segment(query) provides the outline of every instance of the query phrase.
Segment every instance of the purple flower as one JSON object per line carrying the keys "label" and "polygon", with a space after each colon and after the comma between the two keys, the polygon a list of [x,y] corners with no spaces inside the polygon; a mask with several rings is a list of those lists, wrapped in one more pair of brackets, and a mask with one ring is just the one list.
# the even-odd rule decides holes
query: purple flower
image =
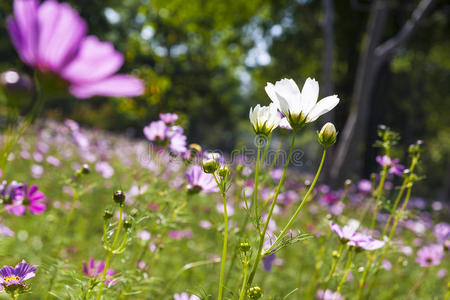
{"label": "purple flower", "polygon": [[433,233],[437,239],[437,240],[439,244],[443,244],[444,242],[450,238],[450,225],[447,223],[443,222],[438,224],[434,227]]}
{"label": "purple flower", "polygon": [[0,223],[0,236],[10,237],[14,236],[14,232],[8,227],[5,225]]}
{"label": "purple flower", "polygon": [[202,192],[205,193],[212,193],[220,191],[214,179],[213,175],[204,173],[201,167],[196,165],[190,167],[186,173],[186,179],[188,183],[187,188],[189,192],[194,193]]}
{"label": "purple flower", "polygon": [[34,277],[37,266],[30,266],[25,260],[21,260],[23,261],[19,263],[14,267],[10,266],[5,266],[0,269],[0,290],[3,288],[8,291],[9,289],[14,291],[17,287],[21,288],[25,288],[27,286],[22,282]]}
{"label": "purple flower", "polygon": [[181,133],[177,131],[173,131],[173,133],[169,131],[169,139],[170,137],[169,147],[170,151],[176,154],[181,155],[187,152],[188,148],[187,150],[186,143],[187,145],[186,139],[188,138]]}
{"label": "purple flower", "polygon": [[423,247],[417,252],[417,256],[416,261],[421,267],[430,267],[432,266],[439,265],[444,255],[443,246],[438,244],[432,244]]}
{"label": "purple flower", "polygon": [[388,167],[388,173],[390,174],[394,174],[398,176],[402,176],[403,174],[404,166],[398,163],[400,159],[394,159],[392,160],[389,156],[385,155],[383,156],[378,156],[376,157],[376,161],[383,167]]}
{"label": "purple flower", "polygon": [[364,193],[370,193],[371,191],[372,185],[371,181],[366,179],[363,179],[358,182],[358,190]]}
{"label": "purple flower", "polygon": [[165,140],[167,136],[167,129],[168,131],[166,124],[162,121],[152,121],[148,126],[144,127],[144,134],[149,141],[160,142]]}
{"label": "purple flower", "polygon": [[356,232],[355,228],[351,226],[345,226],[342,228],[334,222],[330,221],[330,228],[334,233],[338,235],[342,242],[347,244],[360,250],[366,250],[370,251],[378,249],[385,245],[385,241],[376,240],[371,237],[367,235]]}
{"label": "purple flower", "polygon": [[272,268],[274,260],[276,259],[275,254],[271,254],[263,257],[262,260],[265,271],[270,272]]}
{"label": "purple flower", "polygon": [[114,174],[114,170],[108,162],[104,161],[99,161],[101,162],[97,162],[95,168],[98,173],[103,177],[105,178],[109,178],[113,176]]}
{"label": "purple flower", "polygon": [[334,292],[328,289],[324,291],[320,289],[320,290],[317,291],[316,297],[317,299],[326,300],[344,300],[344,298],[340,293],[336,292]]}
{"label": "purple flower", "polygon": [[[100,275],[101,275],[105,268],[105,262],[103,261],[99,261],[96,263],[94,258],[90,258],[87,264],[83,261],[82,271],[84,274],[91,278],[95,278]],[[116,272],[112,269],[108,269],[106,272],[106,277],[105,284],[109,286],[112,285],[117,284],[117,280],[111,280],[111,278],[114,274]]]}
{"label": "purple flower", "polygon": [[171,124],[175,123],[178,119],[178,115],[174,113],[162,113],[160,114],[159,115],[161,120],[167,124]]}
{"label": "purple flower", "polygon": [[22,195],[22,188],[23,184],[13,181],[12,182],[8,184],[6,180],[5,180],[0,183],[0,199],[2,199],[4,204],[6,204],[5,206],[14,202],[18,200]]}
{"label": "purple flower", "polygon": [[85,22],[73,8],[68,3],[59,3],[53,0],[49,0],[39,4],[39,0],[14,0],[14,16],[8,18],[7,25],[10,37],[21,59],[27,64],[43,72],[50,72],[56,74],[68,82],[70,93],[79,98],[87,98],[97,95],[119,97],[128,97],[140,95],[144,90],[144,85],[142,81],[132,76],[120,74],[113,75],[123,66],[124,58],[122,54],[115,50],[111,43],[99,41],[96,36],[87,36],[87,26]]}

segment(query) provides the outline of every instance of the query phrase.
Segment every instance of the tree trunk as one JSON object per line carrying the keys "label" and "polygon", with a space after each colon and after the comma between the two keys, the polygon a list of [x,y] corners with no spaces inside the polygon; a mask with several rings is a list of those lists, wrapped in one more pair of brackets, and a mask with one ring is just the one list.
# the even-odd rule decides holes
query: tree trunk
{"label": "tree trunk", "polygon": [[340,136],[336,155],[330,172],[331,178],[334,183],[342,182],[346,176],[361,169],[363,153],[365,151],[363,142],[366,137],[366,133],[369,119],[369,115],[372,98],[372,93],[381,65],[388,60],[395,50],[405,42],[412,34],[416,30],[419,23],[425,14],[429,12],[437,0],[422,0],[412,14],[411,18],[405,23],[399,33],[390,39],[380,44],[388,12],[388,5],[393,2],[385,0],[375,0],[371,6],[365,44],[359,59],[357,72],[353,92],[352,102],[348,119]]}

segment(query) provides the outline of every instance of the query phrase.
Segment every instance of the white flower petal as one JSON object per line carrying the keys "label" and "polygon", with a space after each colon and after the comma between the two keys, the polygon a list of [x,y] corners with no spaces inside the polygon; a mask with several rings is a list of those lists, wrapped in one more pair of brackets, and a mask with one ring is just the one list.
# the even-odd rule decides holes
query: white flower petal
{"label": "white flower petal", "polygon": [[278,98],[275,91],[275,86],[271,83],[267,82],[265,89],[266,92],[269,97],[274,104],[276,105],[277,109],[280,109],[280,107],[279,103]]}
{"label": "white flower petal", "polygon": [[333,109],[339,102],[339,99],[336,94],[325,98],[319,101],[308,114],[308,118],[307,122],[312,122],[316,120],[317,118]]}
{"label": "white flower petal", "polygon": [[315,79],[307,78],[302,89],[301,96],[301,110],[304,114],[308,114],[310,112],[317,102],[318,97],[319,93],[319,84]]}
{"label": "white flower petal", "polygon": [[275,90],[277,95],[280,102],[280,109],[282,105],[280,97],[282,97],[287,103],[291,113],[299,114],[301,111],[300,103],[301,105],[301,94],[299,89],[297,85],[294,80],[290,79],[283,79],[276,82],[275,85]]}

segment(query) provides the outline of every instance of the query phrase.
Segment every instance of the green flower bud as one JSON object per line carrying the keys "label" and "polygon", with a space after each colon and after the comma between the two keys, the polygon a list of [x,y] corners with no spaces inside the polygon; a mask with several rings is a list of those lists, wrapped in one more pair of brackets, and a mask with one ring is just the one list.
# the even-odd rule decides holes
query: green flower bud
{"label": "green flower bud", "polygon": [[352,182],[352,180],[350,179],[346,179],[344,183],[344,187],[347,189],[351,186]]}
{"label": "green flower bud", "polygon": [[131,228],[133,224],[131,220],[127,218],[124,222],[123,225],[126,231],[127,230]]}
{"label": "green flower bud", "polygon": [[103,218],[106,220],[107,220],[113,217],[113,212],[109,209],[105,209],[103,214]]}
{"label": "green flower bud", "polygon": [[229,174],[230,172],[228,167],[227,166],[223,166],[218,169],[218,175],[222,178],[226,178]]}
{"label": "green flower bud", "polygon": [[120,205],[124,205],[123,204],[125,200],[125,195],[122,190],[118,190],[114,193],[113,198],[113,200]]}
{"label": "green flower bud", "polygon": [[250,246],[249,243],[245,242],[241,243],[240,244],[240,251],[244,252],[248,252],[250,250]]}
{"label": "green flower bud", "polygon": [[257,286],[256,287],[252,287],[248,289],[247,294],[250,299],[257,299],[261,298],[263,294],[261,288]]}
{"label": "green flower bud", "polygon": [[209,158],[202,161],[202,167],[205,173],[209,173],[211,174],[215,172],[219,167],[219,162],[214,158]]}
{"label": "green flower bud", "polygon": [[327,122],[318,133],[318,140],[321,145],[325,148],[326,148],[332,145],[336,142],[337,133],[334,124]]}
{"label": "green flower bud", "polygon": [[332,252],[332,257],[336,259],[338,259],[340,256],[339,252],[335,250]]}

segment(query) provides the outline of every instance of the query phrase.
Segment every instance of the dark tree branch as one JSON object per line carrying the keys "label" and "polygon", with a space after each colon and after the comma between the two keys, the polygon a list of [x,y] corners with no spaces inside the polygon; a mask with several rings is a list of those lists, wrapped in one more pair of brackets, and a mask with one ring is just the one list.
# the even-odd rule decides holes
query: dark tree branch
{"label": "dark tree branch", "polygon": [[375,56],[381,61],[382,61],[392,54],[397,48],[407,41],[407,40],[413,33],[423,18],[432,8],[438,1],[436,0],[422,0],[413,12],[410,19],[406,22],[398,33],[393,37],[386,41],[380,45],[375,49]]}

